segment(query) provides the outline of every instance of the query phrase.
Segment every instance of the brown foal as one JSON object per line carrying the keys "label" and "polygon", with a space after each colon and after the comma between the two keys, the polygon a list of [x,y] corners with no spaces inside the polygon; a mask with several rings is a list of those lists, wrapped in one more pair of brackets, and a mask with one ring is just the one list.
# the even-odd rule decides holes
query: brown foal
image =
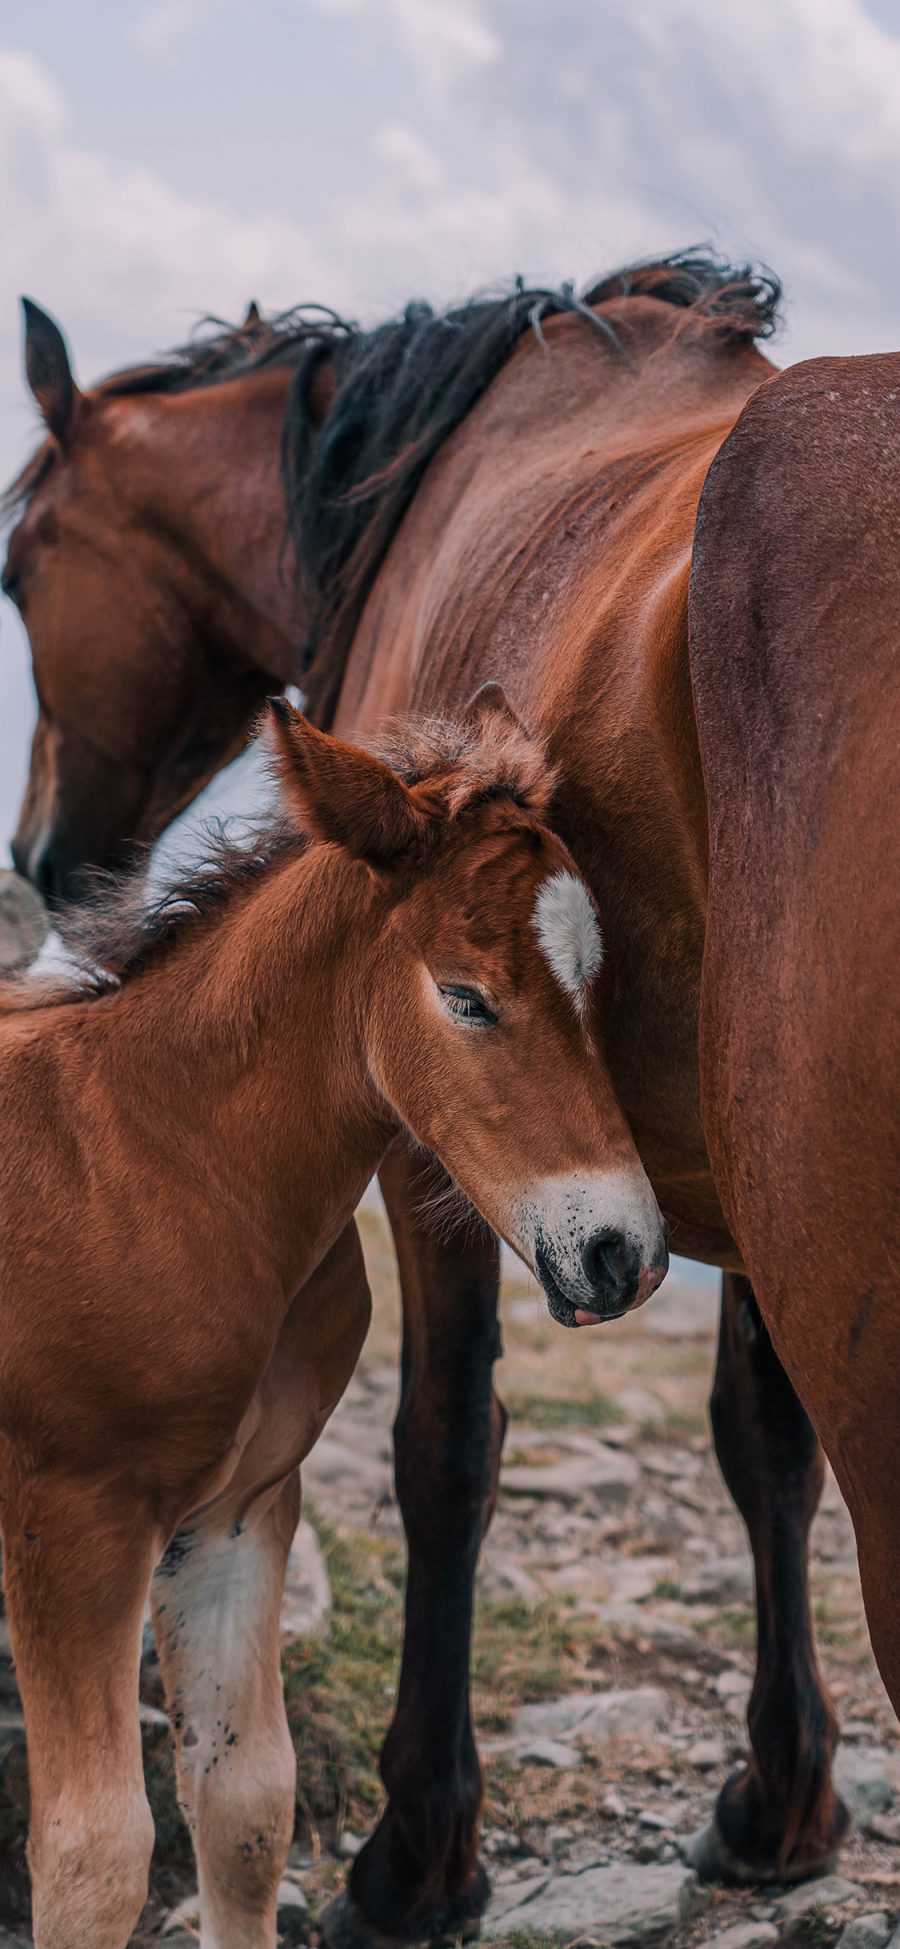
{"label": "brown foal", "polygon": [[144,1901],[153,1830],[142,1782],[137,1690],[142,1615],[151,1583],[158,1641],[176,1740],[180,1793],[198,1857],[204,1949],[262,1949],[275,1944],[275,1897],[294,1823],[294,1763],[278,1672],[283,1569],[299,1510],[299,1466],[348,1383],[368,1325],[369,1297],[352,1215],[363,1189],[399,1128],[435,1153],[485,1218],[541,1275],[554,1314],[570,1323],[617,1313],[649,1296],[667,1264],[662,1221],[588,1024],[592,984],[603,956],[599,922],[586,886],[543,818],[553,776],[490,686],[462,724],[412,731],[398,770],[314,729],[282,702],[272,726],[289,820],[264,849],[225,857],[151,913],[115,901],[77,936],[88,972],[75,991],[4,990],[0,1069],[3,1251],[0,1278],[0,1491],[9,1612],[28,1729],[32,1796],[31,1860],[37,1949],[123,1949]]}

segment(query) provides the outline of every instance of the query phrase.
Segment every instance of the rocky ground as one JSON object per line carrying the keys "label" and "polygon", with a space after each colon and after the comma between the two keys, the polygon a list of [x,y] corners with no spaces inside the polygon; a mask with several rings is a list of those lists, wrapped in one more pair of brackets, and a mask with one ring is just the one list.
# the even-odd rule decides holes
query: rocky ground
{"label": "rocky ground", "polygon": [[[688,1863],[690,1837],[706,1822],[720,1783],[743,1756],[754,1637],[750,1562],[743,1534],[712,1459],[705,1411],[714,1349],[717,1283],[699,1270],[678,1265],[655,1300],[636,1317],[573,1337],[552,1324],[532,1282],[510,1261],[503,1293],[504,1354],[498,1382],[512,1413],[499,1507],[483,1553],[476,1634],[474,1703],[486,1768],[485,1845],[495,1889],[484,1935],[509,1949],[537,1949],[541,1943],[717,1945],[717,1949],[760,1949],[780,1942],[859,1949],[900,1949],[900,1734],[868,1650],[849,1519],[830,1480],[814,1533],[813,1591],[822,1662],[844,1726],[837,1776],[857,1822],[833,1875],[795,1889],[703,1889]],[[402,1533],[392,1489],[389,1430],[396,1402],[399,1310],[392,1256],[380,1208],[371,1200],[361,1216],[376,1305],[371,1335],[347,1397],[305,1470],[305,1512],[285,1607],[285,1682],[298,1759],[298,1829],[280,1909],[281,1941],[316,1944],[318,1915],[380,1807],[377,1755],[396,1684],[403,1578]],[[185,1949],[197,1940],[190,1858],[174,1799],[171,1759],[151,1646],[144,1671],[145,1757],[159,1840],[150,1900],[135,1944]],[[24,1856],[26,1793],[22,1730],[11,1667],[0,1642],[0,1946],[22,1949],[28,1944]]]}

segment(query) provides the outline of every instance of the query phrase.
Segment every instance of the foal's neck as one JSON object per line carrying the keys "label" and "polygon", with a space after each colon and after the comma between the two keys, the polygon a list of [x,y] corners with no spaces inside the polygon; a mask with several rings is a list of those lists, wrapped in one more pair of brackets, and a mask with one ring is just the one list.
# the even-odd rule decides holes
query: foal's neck
{"label": "foal's neck", "polygon": [[108,1006],[108,1055],[123,1102],[140,1103],[148,1131],[168,1130],[194,1180],[208,1177],[213,1197],[270,1241],[272,1270],[289,1290],[303,1282],[348,1221],[395,1131],[395,1121],[371,1079],[366,1041],[367,1000],[378,978],[383,942],[382,897],[365,867],[318,843],[301,856],[269,868],[254,887],[236,895],[218,922],[200,925],[126,986]]}

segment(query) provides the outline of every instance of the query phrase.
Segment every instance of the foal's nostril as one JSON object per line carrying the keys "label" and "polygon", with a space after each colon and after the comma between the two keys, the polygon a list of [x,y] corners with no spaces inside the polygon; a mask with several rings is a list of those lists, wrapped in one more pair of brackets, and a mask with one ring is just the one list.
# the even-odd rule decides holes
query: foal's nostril
{"label": "foal's nostril", "polygon": [[592,1236],[585,1244],[582,1251],[582,1262],[585,1273],[594,1291],[611,1297],[621,1295],[634,1273],[634,1251],[622,1234],[611,1230],[605,1230]]}

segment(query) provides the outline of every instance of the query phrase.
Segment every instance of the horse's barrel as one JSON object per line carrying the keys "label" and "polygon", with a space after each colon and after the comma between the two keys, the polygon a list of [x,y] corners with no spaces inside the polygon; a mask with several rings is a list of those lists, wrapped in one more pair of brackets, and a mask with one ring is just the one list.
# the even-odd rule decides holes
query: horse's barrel
{"label": "horse's barrel", "polygon": [[43,901],[31,885],[21,876],[9,869],[0,869],[0,975],[27,966],[38,952],[49,930],[49,922]]}

